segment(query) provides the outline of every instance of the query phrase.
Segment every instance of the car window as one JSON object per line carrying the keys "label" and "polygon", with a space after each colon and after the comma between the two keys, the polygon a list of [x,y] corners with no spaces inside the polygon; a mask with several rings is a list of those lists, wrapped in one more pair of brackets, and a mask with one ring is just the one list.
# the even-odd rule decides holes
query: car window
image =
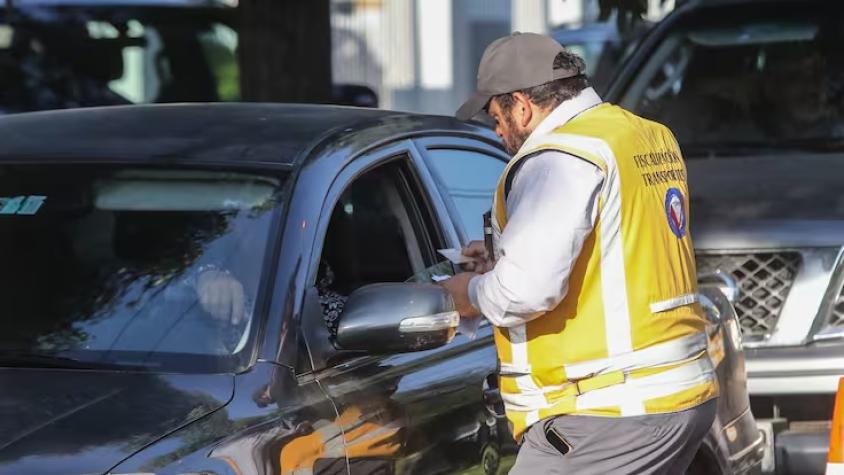
{"label": "car window", "polygon": [[352,182],[341,195],[332,213],[325,239],[316,283],[330,329],[337,330],[331,326],[338,316],[347,297],[355,290],[365,285],[376,283],[404,282],[434,263],[434,246],[439,240],[421,198],[424,194],[409,178],[408,168],[400,161],[381,166],[366,173]]}
{"label": "car window", "polygon": [[118,9],[92,7],[78,10],[45,5],[22,6],[17,13],[23,20],[11,24],[0,15],[0,114],[37,110],[140,103],[237,101],[240,97],[237,54],[237,32],[223,20],[224,9],[186,9],[127,7]]}
{"label": "car window", "polygon": [[0,338],[0,359],[14,355],[60,356],[85,362],[110,363],[161,368],[173,365],[198,371],[218,369],[247,344],[267,247],[280,181],[274,177],[224,172],[116,169],[90,166],[52,166],[0,167],[0,184],[5,196],[0,198],[0,258],[3,262],[0,292],[6,326]]}
{"label": "car window", "polygon": [[469,150],[437,148],[429,150],[430,161],[444,190],[451,198],[454,203],[465,237],[470,240],[483,240],[483,214],[491,209],[494,193],[499,179],[507,163],[496,157],[483,153]]}
{"label": "car window", "polygon": [[841,9],[832,9],[821,15],[779,10],[783,17],[762,16],[678,29],[666,37],[659,48],[646,61],[623,96],[621,104],[645,117],[664,123],[673,130],[687,155],[714,154],[750,148],[834,146],[844,139],[844,59],[839,53],[844,17]]}

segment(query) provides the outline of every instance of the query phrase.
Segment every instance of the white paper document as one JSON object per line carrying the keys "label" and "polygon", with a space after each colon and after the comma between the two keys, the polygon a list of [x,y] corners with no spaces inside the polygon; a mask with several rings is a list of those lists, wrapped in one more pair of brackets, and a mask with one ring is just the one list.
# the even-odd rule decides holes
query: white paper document
{"label": "white paper document", "polygon": [[475,318],[469,319],[465,318],[461,318],[458,327],[458,333],[465,335],[468,339],[472,340],[476,338],[478,330],[484,318],[482,316]]}
{"label": "white paper document", "polygon": [[454,264],[464,264],[469,263],[474,261],[472,259],[462,254],[462,251],[459,249],[441,249],[437,252]]}

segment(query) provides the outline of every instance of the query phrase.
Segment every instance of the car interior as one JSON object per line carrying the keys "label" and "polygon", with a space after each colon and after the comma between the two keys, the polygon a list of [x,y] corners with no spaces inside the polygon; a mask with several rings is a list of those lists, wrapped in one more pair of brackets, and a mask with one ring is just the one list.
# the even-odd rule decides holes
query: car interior
{"label": "car interior", "polygon": [[344,295],[348,295],[358,288],[369,284],[387,282],[403,282],[410,276],[426,267],[422,246],[407,206],[398,187],[396,169],[388,165],[374,170],[357,179],[341,196],[333,211],[324,243],[322,258],[334,272],[334,290]]}
{"label": "car interior", "polygon": [[[335,204],[324,239],[319,271],[315,277],[315,285],[325,278],[325,269],[330,269],[333,275],[328,290],[316,285],[309,290],[305,305],[304,331],[310,344],[310,354],[315,369],[327,366],[335,359],[347,354],[334,347],[332,329],[325,318],[328,311],[320,299],[327,292],[339,294],[344,299],[363,286],[378,283],[401,283],[438,262],[435,251],[442,244],[419,193],[413,183],[413,175],[402,161],[396,160],[366,172],[347,187]],[[311,369],[303,366],[302,371]]]}
{"label": "car interior", "polygon": [[830,52],[828,33],[813,22],[794,22],[751,21],[737,26],[717,28],[702,28],[674,35],[654,54],[620,104],[652,119],[669,125],[683,145],[690,146],[719,143],[723,146],[836,136],[842,132],[837,120],[841,114],[836,88],[840,82],[840,60]]}
{"label": "car interior", "polygon": [[[1,295],[12,313],[19,314],[23,323],[0,341],[0,347],[13,347],[31,351],[138,351],[167,353],[228,354],[245,346],[247,330],[214,321],[197,304],[197,292],[187,282],[200,265],[209,263],[222,268],[243,286],[246,301],[253,301],[260,281],[260,270],[255,264],[263,261],[272,214],[250,210],[268,209],[274,198],[274,180],[215,173],[137,170],[109,173],[89,169],[78,172],[47,172],[38,167],[20,168],[13,174],[0,173],[0,180],[13,195],[39,190],[42,205],[25,214],[4,210],[8,228],[0,240],[5,251],[2,278],[9,283]],[[204,335],[208,338],[183,339],[184,334]]]}

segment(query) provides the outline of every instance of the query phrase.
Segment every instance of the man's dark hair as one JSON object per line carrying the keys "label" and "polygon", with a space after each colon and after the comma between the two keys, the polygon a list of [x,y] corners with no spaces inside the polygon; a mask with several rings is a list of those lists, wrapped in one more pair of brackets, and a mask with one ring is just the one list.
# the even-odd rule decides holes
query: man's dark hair
{"label": "man's dark hair", "polygon": [[[563,102],[574,98],[583,90],[590,86],[587,76],[582,74],[569,78],[555,80],[544,84],[516,91],[524,94],[529,97],[532,102],[542,108],[554,108]],[[553,63],[553,69],[559,69],[585,71],[585,62],[581,57],[569,51],[565,50],[556,56]],[[505,110],[509,110],[515,102],[511,93],[494,96],[493,99],[498,101],[500,107]]]}

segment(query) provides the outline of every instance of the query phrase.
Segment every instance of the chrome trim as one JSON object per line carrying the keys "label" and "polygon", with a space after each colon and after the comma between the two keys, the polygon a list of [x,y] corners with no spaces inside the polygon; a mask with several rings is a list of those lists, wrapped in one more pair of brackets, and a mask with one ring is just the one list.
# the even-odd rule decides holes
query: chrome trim
{"label": "chrome trim", "polygon": [[780,351],[772,349],[765,352],[768,357],[748,358],[746,362],[746,371],[749,376],[761,378],[770,377],[797,377],[815,375],[844,375],[844,356],[840,347],[836,346],[831,348],[807,347],[800,347],[790,348],[785,351]]}
{"label": "chrome trim", "polygon": [[844,336],[844,327],[840,328],[841,336],[835,330],[830,333],[825,332],[827,324],[844,286],[844,248],[841,248],[833,266],[833,270],[829,285],[822,301],[819,313],[814,320],[813,324],[809,337],[812,341],[821,341],[837,339]]}
{"label": "chrome trim", "polygon": [[832,265],[840,254],[840,248],[816,248],[797,250],[802,254],[803,261],[782,309],[778,323],[767,342],[766,346],[778,346],[801,345],[808,339],[818,316],[824,313],[822,303],[830,283],[835,266]]}
{"label": "chrome trim", "polygon": [[731,304],[735,304],[740,294],[740,289],[735,279],[728,274],[720,270],[716,270],[712,275],[721,280],[724,284],[724,286],[719,286],[719,290],[723,293]]}
{"label": "chrome trim", "polygon": [[[836,340],[844,338],[844,327],[835,327],[833,328],[827,327],[816,333],[811,337],[813,341],[827,341]],[[829,318],[823,319],[825,320]]]}
{"label": "chrome trim", "polygon": [[708,297],[700,293],[699,298],[699,303],[703,309],[706,316],[709,320],[709,324],[707,326],[707,334],[711,336],[713,334],[720,328],[719,324],[721,320],[721,312],[717,305]]}
{"label": "chrome trim", "polygon": [[749,375],[748,380],[748,393],[754,396],[767,395],[790,395],[813,394],[835,394],[837,390],[839,380],[842,375],[802,376],[786,375],[775,377],[762,377]]}
{"label": "chrome trim", "polygon": [[[730,455],[729,460],[731,464],[735,464],[742,459],[752,452],[755,451],[761,450],[760,446],[764,446],[766,437],[764,432],[759,431],[759,436],[753,443],[736,453],[732,455]],[[761,457],[759,461],[761,463]]]}
{"label": "chrome trim", "polygon": [[416,171],[424,186],[432,202],[433,210],[436,214],[436,218],[444,235],[444,237],[449,246],[461,248],[461,236],[462,230],[458,230],[457,226],[453,219],[456,215],[456,210],[450,210],[447,202],[441,191],[441,187],[437,184],[437,180],[433,175],[424,152],[415,140],[406,140],[405,144],[408,150],[410,158],[415,166]]}
{"label": "chrome trim", "polygon": [[747,416],[750,412],[751,410],[749,406],[742,412],[742,413],[735,417],[727,423],[723,425],[722,430],[722,432],[735,425],[743,418]]}
{"label": "chrome trim", "polygon": [[460,318],[459,313],[454,311],[431,315],[407,318],[400,321],[399,330],[400,333],[419,333],[434,332],[458,328]]}

